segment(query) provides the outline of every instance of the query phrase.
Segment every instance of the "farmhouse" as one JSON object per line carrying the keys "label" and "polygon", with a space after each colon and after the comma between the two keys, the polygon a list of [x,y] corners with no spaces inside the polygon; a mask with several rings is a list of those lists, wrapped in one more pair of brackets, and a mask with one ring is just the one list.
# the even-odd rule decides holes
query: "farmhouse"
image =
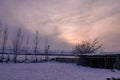
{"label": "farmhouse", "polygon": [[101,52],[103,53],[95,54],[96,53],[87,54],[79,55],[79,59],[78,64],[79,65],[87,66],[95,68],[101,68],[112,69],[117,68],[115,69],[120,69],[120,53],[118,52],[115,53],[111,52]]}

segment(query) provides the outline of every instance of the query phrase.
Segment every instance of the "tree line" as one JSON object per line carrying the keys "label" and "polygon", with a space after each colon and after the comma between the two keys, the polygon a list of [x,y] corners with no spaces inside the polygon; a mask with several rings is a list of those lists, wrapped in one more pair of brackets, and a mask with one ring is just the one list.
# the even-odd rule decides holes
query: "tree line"
{"label": "tree line", "polygon": [[[32,53],[33,51],[35,55],[34,56],[35,59],[34,62],[38,62],[36,54],[37,54],[40,49],[39,48],[41,38],[38,30],[36,30],[34,38],[32,39],[32,43],[30,42],[30,38],[31,36],[24,34],[23,30],[21,29],[23,28],[17,28],[15,34],[14,32],[14,36],[13,34],[11,39],[9,33],[9,29],[7,25],[5,25],[3,26],[0,22],[0,46],[1,50],[0,54],[1,54],[0,58],[0,62],[9,62],[10,60],[10,54],[4,54],[6,53],[6,49],[8,49],[8,45],[10,42],[11,44],[10,43],[9,47],[13,49],[12,50],[13,57],[11,61],[12,62],[17,63],[18,54],[21,54],[21,51],[24,52],[25,56],[25,61],[27,61],[27,55],[25,54],[29,54],[29,52],[32,46]],[[48,54],[50,49],[50,45],[48,43],[47,38],[46,40],[44,49],[44,53],[47,54]],[[48,60],[48,56],[46,54],[45,58],[46,62]],[[7,57],[5,56],[3,55],[7,55]]]}
{"label": "tree line", "polygon": [[[38,30],[36,30],[34,37],[32,40],[32,44],[30,41],[30,38],[31,36],[25,34],[21,28],[17,28],[14,34],[13,36],[12,34],[12,38],[10,38],[9,33],[9,29],[7,25],[2,26],[1,22],[0,25],[0,43],[1,51],[0,62],[10,61],[10,57],[8,53],[7,60],[6,57],[4,57],[5,50],[8,48],[8,44],[11,43],[9,46],[12,48],[12,54],[14,55],[11,61],[15,63],[17,63],[18,54],[21,54],[21,51],[24,52],[25,58],[24,62],[25,61],[27,61],[27,53],[28,55],[31,47],[31,43],[32,45],[32,51],[34,54],[34,62],[38,62],[38,59],[36,53],[37,55],[38,51],[40,51],[39,47],[41,38]],[[74,47],[72,51],[73,54],[78,54],[76,55],[90,53],[95,53],[103,49],[101,44],[99,44],[99,39],[95,39],[92,41],[88,40],[84,40],[80,42],[82,43],[77,43]],[[50,48],[50,46],[46,38],[45,42],[44,51],[45,55],[46,53],[45,60],[46,61],[48,60],[48,56],[47,54],[49,54]],[[9,43],[8,41],[9,39]]]}

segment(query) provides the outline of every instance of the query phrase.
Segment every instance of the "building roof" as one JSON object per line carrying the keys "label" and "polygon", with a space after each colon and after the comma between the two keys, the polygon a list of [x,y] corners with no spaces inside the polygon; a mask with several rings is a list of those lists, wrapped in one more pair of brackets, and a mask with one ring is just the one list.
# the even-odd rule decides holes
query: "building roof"
{"label": "building roof", "polygon": [[109,57],[109,58],[118,56],[119,54],[120,56],[120,52],[102,52],[98,53],[94,53],[82,54],[78,56],[90,57],[93,58],[94,57],[98,58]]}

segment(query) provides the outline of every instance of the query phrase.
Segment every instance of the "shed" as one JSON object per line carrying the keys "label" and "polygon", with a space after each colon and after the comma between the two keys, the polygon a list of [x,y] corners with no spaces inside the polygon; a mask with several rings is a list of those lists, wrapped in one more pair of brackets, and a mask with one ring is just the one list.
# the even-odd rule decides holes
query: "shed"
{"label": "shed", "polygon": [[111,52],[107,53],[109,52],[103,52],[105,53],[94,54],[96,53],[87,54],[79,55],[79,59],[78,64],[81,65],[95,68],[102,68],[111,69],[120,67],[120,63],[119,65],[120,62],[119,58],[120,60],[120,53],[109,53]]}

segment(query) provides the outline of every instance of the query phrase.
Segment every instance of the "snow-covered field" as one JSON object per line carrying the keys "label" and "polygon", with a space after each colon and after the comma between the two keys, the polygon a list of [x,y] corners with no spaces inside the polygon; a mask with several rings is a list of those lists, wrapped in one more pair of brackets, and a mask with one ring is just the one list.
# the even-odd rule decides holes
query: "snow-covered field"
{"label": "snow-covered field", "polygon": [[106,80],[106,78],[108,78],[115,77],[120,78],[120,71],[118,70],[117,70],[114,72],[110,71],[112,70],[104,69],[98,69],[86,67],[79,66],[75,64],[69,63],[50,62],[46,62],[44,63],[16,63],[18,64],[10,63],[7,64],[3,63],[5,64],[0,63],[0,80]]}

